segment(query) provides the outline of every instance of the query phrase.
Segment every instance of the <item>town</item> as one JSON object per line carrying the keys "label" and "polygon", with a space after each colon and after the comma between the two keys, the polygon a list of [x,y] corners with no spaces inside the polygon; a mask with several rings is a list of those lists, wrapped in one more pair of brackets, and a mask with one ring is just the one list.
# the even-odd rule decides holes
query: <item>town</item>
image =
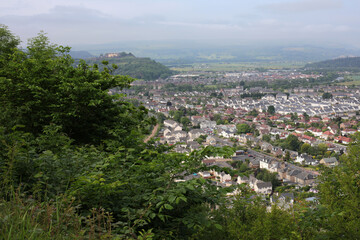
{"label": "town", "polygon": [[[320,74],[304,74],[295,70],[272,70],[264,72],[255,71],[234,73],[194,72],[176,75],[164,80],[149,82],[134,82],[132,89],[125,91],[127,98],[142,104],[155,116],[162,120],[161,128],[158,133],[158,143],[173,146],[173,152],[186,153],[208,146],[222,147],[227,146],[237,150],[232,157],[226,158],[222,156],[205,158],[202,163],[210,169],[183,176],[182,181],[200,177],[211,180],[216,186],[229,187],[245,183],[255,192],[263,196],[270,196],[269,201],[279,203],[277,199],[282,199],[282,204],[288,207],[298,195],[306,196],[308,201],[316,202],[316,188],[319,169],[338,165],[340,156],[347,152],[347,146],[352,140],[352,135],[359,131],[359,118],[360,88],[331,84],[308,87],[298,86],[280,91],[274,88],[256,86],[256,83],[277,81],[286,79],[290,81],[316,79],[324,76]],[[334,83],[343,80],[346,73],[341,73],[331,80]],[[223,86],[217,89],[213,86]]]}

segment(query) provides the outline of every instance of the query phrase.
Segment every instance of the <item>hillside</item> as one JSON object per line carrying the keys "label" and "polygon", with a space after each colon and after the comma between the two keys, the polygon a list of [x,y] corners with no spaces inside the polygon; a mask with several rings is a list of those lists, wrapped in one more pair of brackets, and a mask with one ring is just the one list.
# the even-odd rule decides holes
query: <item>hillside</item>
{"label": "hillside", "polygon": [[70,54],[72,58],[76,59],[80,59],[91,58],[95,56],[86,51],[70,51]]}
{"label": "hillside", "polygon": [[308,64],[305,67],[306,69],[311,70],[332,70],[336,71],[340,70],[355,71],[359,71],[360,69],[360,57],[347,57],[345,58],[340,58],[329,60],[314,63]]}
{"label": "hillside", "polygon": [[115,64],[119,67],[114,72],[114,74],[128,75],[134,78],[138,79],[147,80],[145,81],[155,80],[161,78],[165,78],[175,73],[167,67],[149,58],[142,58],[136,57],[132,54],[123,52],[121,53],[110,53],[104,54],[99,57],[86,60],[88,64],[98,64],[100,67],[102,61],[108,61],[110,65]]}

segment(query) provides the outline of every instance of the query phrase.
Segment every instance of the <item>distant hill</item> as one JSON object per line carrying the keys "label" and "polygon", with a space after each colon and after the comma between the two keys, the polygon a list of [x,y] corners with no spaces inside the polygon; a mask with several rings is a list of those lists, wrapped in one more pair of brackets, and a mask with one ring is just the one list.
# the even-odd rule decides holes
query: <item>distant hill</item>
{"label": "distant hill", "polygon": [[336,59],[323,61],[309,64],[305,65],[305,69],[312,70],[332,70],[337,71],[341,70],[354,71],[360,71],[360,57],[346,57],[342,58],[338,58]]}
{"label": "distant hill", "polygon": [[72,58],[77,59],[82,59],[91,58],[95,56],[86,51],[70,51],[70,54]]}
{"label": "distant hill", "polygon": [[119,52],[121,53],[109,53],[103,54],[98,57],[85,60],[90,64],[98,64],[99,66],[103,65],[100,63],[105,60],[109,62],[109,64],[116,64],[119,68],[114,71],[114,74],[127,75],[137,79],[141,79],[146,81],[155,80],[161,78],[167,78],[175,73],[167,67],[149,58],[140,58],[136,57],[131,53]]}

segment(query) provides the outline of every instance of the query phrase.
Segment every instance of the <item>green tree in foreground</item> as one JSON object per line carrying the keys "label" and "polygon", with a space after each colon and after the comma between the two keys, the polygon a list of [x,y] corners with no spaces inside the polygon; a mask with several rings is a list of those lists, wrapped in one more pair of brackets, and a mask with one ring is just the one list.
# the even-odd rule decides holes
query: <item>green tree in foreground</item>
{"label": "green tree in foreground", "polygon": [[357,143],[351,145],[348,149],[348,155],[343,155],[341,158],[341,164],[333,169],[326,169],[324,173],[321,176],[321,183],[319,184],[320,196],[320,202],[325,208],[326,217],[323,223],[328,232],[330,239],[337,239],[341,238],[346,239],[357,239],[360,234],[360,224],[359,220],[360,212],[359,206],[360,202],[360,150],[359,145],[360,135],[356,134]]}
{"label": "green tree in foreground", "polygon": [[[46,36],[42,33],[30,40],[26,52],[10,47],[2,51],[0,58],[0,109],[1,113],[0,120],[0,204],[18,213],[9,218],[1,214],[0,235],[12,239],[22,238],[27,239],[51,239],[55,236],[61,239],[82,239],[82,236],[72,235],[72,227],[56,236],[54,230],[68,228],[65,223],[56,228],[39,220],[42,228],[29,218],[20,206],[37,207],[44,211],[53,210],[54,203],[66,199],[72,199],[74,206],[69,211],[60,209],[55,215],[44,216],[35,212],[33,216],[58,224],[59,218],[62,214],[72,216],[79,226],[74,226],[74,233],[91,235],[93,225],[87,225],[84,219],[96,219],[97,225],[111,224],[112,233],[121,239],[140,239],[141,235],[154,236],[158,239],[169,238],[186,239],[193,235],[203,225],[212,226],[214,221],[208,218],[208,213],[219,201],[224,194],[204,179],[182,180],[183,177],[198,172],[203,158],[219,151],[223,154],[231,155],[230,149],[206,148],[188,155],[172,153],[171,148],[164,146],[155,147],[151,142],[143,144],[143,132],[152,122],[143,106],[137,107],[115,95],[109,95],[109,89],[128,87],[133,79],[127,77],[111,75],[111,69],[106,67],[100,72],[96,65],[90,66],[83,62],[74,67],[67,48],[50,44]],[[99,220],[93,212],[102,209],[110,215]],[[1,28],[2,37],[8,37],[10,43],[14,38],[7,28]],[[95,231],[110,233],[108,228],[96,228]],[[21,196],[20,204],[15,197],[17,188]],[[97,235],[92,235],[91,239],[101,238]],[[33,201],[28,204],[22,204],[23,201]],[[21,232],[17,236],[12,230]]]}
{"label": "green tree in foreground", "polygon": [[[38,135],[44,130],[44,126],[54,124],[61,126],[63,132],[80,143],[98,143],[102,140],[130,135],[132,129],[140,126],[137,121],[145,118],[148,111],[144,108],[135,108],[131,105],[122,101],[115,95],[108,95],[108,89],[117,88],[121,89],[129,86],[134,79],[128,77],[111,75],[111,68],[105,68],[103,72],[98,71],[97,66],[89,66],[83,61],[76,67],[72,67],[73,61],[69,54],[70,48],[52,45],[45,34],[41,33],[36,37],[30,40],[26,51],[11,48],[12,52],[4,50],[0,57],[0,108],[1,112],[0,123],[5,126],[23,125],[25,131]],[[11,47],[19,42],[4,33],[1,38],[8,37]],[[6,28],[1,28],[2,32],[8,33]],[[114,129],[119,130],[114,133]]]}

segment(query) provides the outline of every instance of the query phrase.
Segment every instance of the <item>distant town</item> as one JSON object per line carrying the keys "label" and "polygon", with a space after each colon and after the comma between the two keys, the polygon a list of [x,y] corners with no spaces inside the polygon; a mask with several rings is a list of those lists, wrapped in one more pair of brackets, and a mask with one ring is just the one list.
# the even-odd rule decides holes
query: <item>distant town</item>
{"label": "distant town", "polygon": [[[258,86],[258,83],[286,80],[291,82],[298,80],[308,82],[325,77],[320,73],[303,73],[297,70],[271,70],[269,71],[219,72],[194,72],[178,74],[163,80],[151,81],[135,81],[132,88],[124,92],[127,98],[143,105],[162,122],[161,127],[157,134],[157,143],[173,146],[173,151],[181,153],[189,153],[207,146],[232,147],[236,149],[236,153],[230,158],[220,157],[203,159],[203,163],[212,170],[198,172],[183,176],[182,181],[200,177],[210,179],[218,186],[225,187],[245,183],[258,194],[275,196],[284,200],[283,204],[287,206],[296,199],[293,191],[283,189],[306,189],[307,200],[316,202],[316,186],[320,168],[332,167],[339,164],[339,157],[347,151],[347,145],[353,141],[352,135],[359,131],[360,88],[335,84],[342,81],[347,73],[338,73],[331,80],[332,84],[280,89]],[[217,171],[218,167],[229,171]]]}

